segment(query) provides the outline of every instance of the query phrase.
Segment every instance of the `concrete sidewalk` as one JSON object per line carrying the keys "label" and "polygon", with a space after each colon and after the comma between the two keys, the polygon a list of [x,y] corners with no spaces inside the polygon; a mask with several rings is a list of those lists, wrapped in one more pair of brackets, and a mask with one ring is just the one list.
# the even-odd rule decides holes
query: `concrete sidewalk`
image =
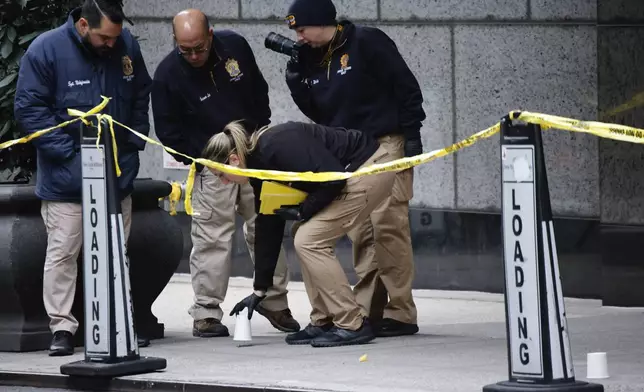
{"label": "concrete sidewalk", "polygon": [[[196,390],[192,384],[228,385],[215,390],[240,390],[234,386],[246,386],[248,392],[254,387],[264,390],[391,391],[480,391],[484,385],[507,380],[508,374],[503,295],[481,293],[420,290],[414,292],[419,314],[420,334],[408,337],[377,339],[369,345],[319,349],[308,346],[288,346],[284,341],[285,334],[277,331],[259,314],[252,319],[253,341],[250,347],[239,347],[231,338],[195,338],[191,336],[192,320],[186,311],[194,298],[188,276],[176,275],[154,305],[153,312],[166,327],[166,339],[153,341],[151,346],[141,350],[141,355],[167,358],[168,364],[166,371],[122,378],[131,381],[147,381],[147,386],[165,382],[177,382],[175,390]],[[644,391],[644,310],[640,308],[622,308],[602,307],[598,300],[565,299],[576,375],[577,380],[586,380],[586,353],[598,351],[607,352],[610,379],[591,381],[605,384],[605,391]],[[8,384],[16,375],[2,376],[8,372],[37,373],[46,376],[60,375],[59,365],[83,359],[82,349],[72,357],[50,358],[45,352],[29,353],[0,353],[0,384]],[[294,317],[304,326],[308,321],[309,304],[302,283],[290,283],[289,301]],[[226,315],[236,302],[250,293],[251,280],[236,278],[231,280],[224,309]],[[227,316],[223,320],[233,334],[235,319]],[[61,386],[50,380],[61,380],[62,376],[43,378],[51,381],[51,387]],[[366,363],[358,360],[364,353],[368,356]],[[23,380],[22,385],[36,385]]]}

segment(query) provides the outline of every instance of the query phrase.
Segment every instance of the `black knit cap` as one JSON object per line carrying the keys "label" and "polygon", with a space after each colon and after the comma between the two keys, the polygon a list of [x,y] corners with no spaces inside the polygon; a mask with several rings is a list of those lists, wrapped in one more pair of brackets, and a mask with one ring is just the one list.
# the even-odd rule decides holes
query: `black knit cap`
{"label": "black knit cap", "polygon": [[331,0],[295,0],[289,8],[286,20],[290,28],[293,29],[304,26],[334,26],[337,24],[336,17],[336,8]]}

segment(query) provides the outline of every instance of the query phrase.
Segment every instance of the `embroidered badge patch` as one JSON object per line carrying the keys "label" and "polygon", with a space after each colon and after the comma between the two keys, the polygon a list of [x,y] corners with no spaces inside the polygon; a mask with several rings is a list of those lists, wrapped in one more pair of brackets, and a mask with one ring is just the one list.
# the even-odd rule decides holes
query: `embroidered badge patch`
{"label": "embroidered badge patch", "polygon": [[133,71],[133,67],[132,60],[127,55],[122,57],[122,60],[123,72],[125,76],[128,76],[132,75]]}
{"label": "embroidered badge patch", "polygon": [[349,70],[351,70],[351,66],[349,66],[349,55],[346,53],[341,56],[340,61],[340,68],[337,72],[338,74],[343,75]]}
{"label": "embroidered badge patch", "polygon": [[237,81],[241,78],[242,74],[238,63],[235,59],[231,58],[229,59],[228,59],[225,65],[225,69],[229,74],[231,78],[231,81]]}

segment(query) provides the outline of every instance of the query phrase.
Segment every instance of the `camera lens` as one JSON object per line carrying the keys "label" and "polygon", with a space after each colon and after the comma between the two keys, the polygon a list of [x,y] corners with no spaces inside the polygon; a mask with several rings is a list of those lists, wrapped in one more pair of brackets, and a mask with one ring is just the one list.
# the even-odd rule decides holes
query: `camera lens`
{"label": "camera lens", "polygon": [[296,42],[276,33],[270,32],[265,39],[265,47],[276,52],[291,56]]}

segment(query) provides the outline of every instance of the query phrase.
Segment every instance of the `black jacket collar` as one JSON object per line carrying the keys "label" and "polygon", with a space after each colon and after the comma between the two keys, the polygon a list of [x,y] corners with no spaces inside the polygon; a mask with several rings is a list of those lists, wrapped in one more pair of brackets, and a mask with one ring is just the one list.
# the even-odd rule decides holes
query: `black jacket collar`
{"label": "black jacket collar", "polygon": [[331,59],[334,53],[345,45],[350,38],[354,35],[355,29],[355,25],[351,22],[347,20],[343,20],[338,23],[336,33],[329,44],[317,49],[310,48],[314,54],[312,55],[314,65],[326,67],[327,64]]}

